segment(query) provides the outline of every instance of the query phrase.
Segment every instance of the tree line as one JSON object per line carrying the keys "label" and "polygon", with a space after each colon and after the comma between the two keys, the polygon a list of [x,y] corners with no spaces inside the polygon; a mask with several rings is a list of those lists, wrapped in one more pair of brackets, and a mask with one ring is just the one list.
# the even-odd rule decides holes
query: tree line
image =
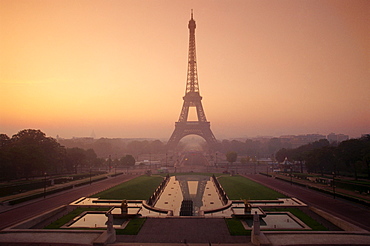
{"label": "tree line", "polygon": [[357,139],[352,139],[344,141],[338,144],[336,143],[330,144],[328,140],[324,139],[292,149],[283,148],[278,151],[275,156],[276,160],[280,162],[288,161],[295,163],[304,163],[308,172],[325,174],[346,175],[354,176],[356,180],[360,174],[367,176],[370,180],[370,135],[366,135]]}
{"label": "tree line", "polygon": [[[56,139],[49,137],[39,130],[27,129],[19,132],[10,138],[5,134],[0,134],[0,180],[5,180],[41,176],[45,174],[77,173],[78,169],[109,168],[120,166],[135,166],[135,157],[151,154],[166,154],[166,144],[159,140],[132,140],[102,138],[97,140],[93,139]],[[217,151],[224,153],[234,152],[241,157],[242,163],[262,157],[270,157],[282,163],[286,158],[291,162],[305,164],[309,172],[323,173],[349,173],[356,177],[360,174],[366,174],[370,179],[370,134],[361,138],[344,141],[339,144],[331,144],[325,139],[321,140],[295,148],[290,148],[289,144],[282,143],[279,138],[273,138],[263,142],[249,139],[245,141],[231,140],[224,140],[218,143]],[[179,149],[185,146],[180,142]],[[204,148],[207,149],[206,142]]]}
{"label": "tree line", "polygon": [[10,180],[24,178],[28,178],[36,176],[63,174],[68,173],[77,173],[78,169],[87,171],[86,170],[94,168],[107,167],[107,165],[122,165],[120,166],[134,165],[135,161],[134,157],[130,155],[126,155],[121,158],[115,164],[111,159],[99,158],[93,149],[85,149],[77,147],[67,148],[59,143],[54,138],[48,137],[41,130],[25,129],[10,137],[5,134],[0,134],[0,180]]}
{"label": "tree line", "polygon": [[162,154],[167,152],[166,144],[159,140],[155,140],[151,141],[147,140],[127,139],[113,138],[102,138],[98,139],[88,138],[78,138],[76,139],[58,139],[59,143],[68,148],[76,147],[84,149],[93,149],[99,158],[109,158],[109,156],[116,159],[125,153],[130,154],[134,156],[139,156],[143,154],[147,154],[151,153],[156,154]]}
{"label": "tree line", "polygon": [[[113,157],[119,156],[123,153],[129,153],[136,157],[145,154],[166,154],[167,150],[166,143],[159,140],[153,140],[123,139],[115,138],[117,139],[105,138],[96,139],[88,138],[82,138],[80,139],[58,139],[58,142],[64,146],[71,148],[72,147],[77,147],[85,149],[93,149],[99,158],[107,158],[111,155]],[[292,144],[283,142],[278,138],[272,138],[265,141],[250,139],[244,141],[234,140],[223,140],[217,143],[216,148],[217,151],[225,154],[230,151],[235,151],[241,156],[248,156],[252,158],[273,157],[276,152],[282,148],[290,148]],[[176,149],[179,153],[186,149],[186,144],[180,141]],[[208,144],[204,141],[201,147],[205,150],[208,150]]]}

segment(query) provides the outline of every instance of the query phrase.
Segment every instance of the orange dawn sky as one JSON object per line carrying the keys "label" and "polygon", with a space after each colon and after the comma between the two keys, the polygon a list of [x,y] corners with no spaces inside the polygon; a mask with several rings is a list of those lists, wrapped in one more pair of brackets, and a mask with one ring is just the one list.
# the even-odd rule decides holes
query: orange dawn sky
{"label": "orange dawn sky", "polygon": [[46,135],[54,137],[58,135],[65,138],[90,136],[93,130],[97,137],[120,137],[124,138],[141,137],[168,139],[173,131],[182,106],[186,82],[188,47],[188,23],[192,8],[197,26],[196,39],[199,83],[203,106],[213,132],[217,139],[263,135],[278,136],[288,134],[328,134],[332,132],[358,137],[370,130],[370,1],[348,0],[222,0],[204,1],[162,0],[0,0],[0,132],[10,136],[25,128],[41,129]]}

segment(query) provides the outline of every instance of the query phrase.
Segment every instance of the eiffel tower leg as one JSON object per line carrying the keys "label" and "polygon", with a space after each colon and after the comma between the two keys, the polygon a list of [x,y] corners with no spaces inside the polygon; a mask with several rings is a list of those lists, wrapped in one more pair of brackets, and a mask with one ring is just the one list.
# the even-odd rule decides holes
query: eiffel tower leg
{"label": "eiffel tower leg", "polygon": [[206,141],[211,149],[215,148],[216,146],[217,141],[210,128],[208,127],[209,128],[204,128],[202,129],[203,137]]}
{"label": "eiffel tower leg", "polygon": [[170,138],[167,144],[167,149],[172,150],[174,150],[183,136],[183,130],[178,128],[179,127],[175,127],[175,129]]}
{"label": "eiffel tower leg", "polygon": [[210,123],[208,122],[196,122],[195,124],[190,122],[177,122],[175,128],[175,129],[170,138],[167,144],[167,149],[171,150],[175,149],[177,145],[183,137],[187,136],[188,135],[197,135],[205,139],[211,149],[215,149],[217,141],[210,128]]}

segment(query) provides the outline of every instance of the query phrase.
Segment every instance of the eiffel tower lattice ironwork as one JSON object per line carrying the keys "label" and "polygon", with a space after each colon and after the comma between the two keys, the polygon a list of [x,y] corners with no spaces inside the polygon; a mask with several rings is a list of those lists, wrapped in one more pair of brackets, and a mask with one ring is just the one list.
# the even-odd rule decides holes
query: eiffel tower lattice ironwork
{"label": "eiffel tower lattice ironwork", "polygon": [[[210,128],[210,122],[206,118],[204,110],[201,102],[202,98],[200,95],[199,90],[196,56],[195,33],[196,24],[193,18],[193,12],[191,12],[191,18],[188,25],[189,31],[189,43],[188,64],[187,79],[185,95],[183,98],[184,101],[178,122],[175,123],[175,129],[170,138],[167,144],[168,149],[174,149],[182,138],[188,135],[197,135],[204,138],[210,147],[213,148],[217,142],[217,141]],[[189,107],[195,107],[197,115],[198,121],[188,121]]]}

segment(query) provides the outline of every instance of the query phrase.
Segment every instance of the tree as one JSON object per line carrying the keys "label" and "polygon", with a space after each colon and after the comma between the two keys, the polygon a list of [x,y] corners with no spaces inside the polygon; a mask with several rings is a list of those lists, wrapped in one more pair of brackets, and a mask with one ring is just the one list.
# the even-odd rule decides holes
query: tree
{"label": "tree", "polygon": [[90,168],[96,165],[98,160],[97,157],[97,156],[94,150],[92,149],[87,149],[85,152],[86,162],[87,164]]}
{"label": "tree", "polygon": [[268,153],[275,153],[280,149],[281,149],[283,145],[282,144],[280,138],[271,138],[268,142]]}
{"label": "tree", "polygon": [[74,170],[74,171],[77,175],[78,167],[84,165],[82,164],[86,163],[86,155],[84,150],[80,148],[74,147],[76,148],[68,148],[66,152],[67,152],[67,166],[69,170],[70,171]]}
{"label": "tree", "polygon": [[313,171],[317,172],[318,171],[320,172],[322,176],[326,173],[335,172],[335,162],[336,164],[335,155],[335,147],[326,146],[325,147],[319,148],[312,150],[307,160],[306,165],[309,171]]}
{"label": "tree", "polygon": [[9,180],[16,178],[16,171],[13,165],[12,164],[10,153],[9,151],[10,147],[10,138],[5,134],[0,134],[0,179]]}
{"label": "tree", "polygon": [[358,177],[359,166],[360,167],[361,166],[359,162],[363,160],[363,155],[362,150],[363,144],[360,139],[349,139],[351,140],[344,141],[339,144],[338,148],[340,157],[345,163],[349,169],[353,171],[356,181]]}
{"label": "tree", "polygon": [[0,134],[0,148],[3,148],[9,145],[10,143],[10,138],[5,134]]}
{"label": "tree", "polygon": [[366,166],[366,170],[367,174],[369,180],[370,178],[370,134],[366,135],[359,139],[363,142],[362,153],[362,157],[363,161]]}
{"label": "tree", "polygon": [[155,140],[151,142],[150,143],[150,151],[153,153],[165,153],[166,148],[165,144],[164,144],[159,140]]}
{"label": "tree", "polygon": [[240,159],[241,164],[243,165],[247,164],[248,160],[246,157],[244,157]]}
{"label": "tree", "polygon": [[237,153],[234,151],[229,151],[228,153],[227,151],[226,158],[227,160],[230,164],[234,163],[237,159]]}
{"label": "tree", "polygon": [[291,159],[291,154],[292,150],[290,149],[283,148],[281,149],[280,150],[276,152],[275,157],[275,158],[278,162],[282,162],[287,158],[291,160],[292,158]]}
{"label": "tree", "polygon": [[10,152],[12,164],[16,170],[17,174],[21,177],[28,177],[31,175],[40,175],[45,172],[54,171],[60,163],[61,159],[59,158],[63,152],[63,147],[52,138],[48,137],[44,133],[39,130],[29,129],[25,129],[12,136],[10,146]]}
{"label": "tree", "polygon": [[127,167],[130,166],[134,166],[136,161],[135,162],[135,158],[131,155],[126,155],[120,159],[120,161],[122,165]]}

